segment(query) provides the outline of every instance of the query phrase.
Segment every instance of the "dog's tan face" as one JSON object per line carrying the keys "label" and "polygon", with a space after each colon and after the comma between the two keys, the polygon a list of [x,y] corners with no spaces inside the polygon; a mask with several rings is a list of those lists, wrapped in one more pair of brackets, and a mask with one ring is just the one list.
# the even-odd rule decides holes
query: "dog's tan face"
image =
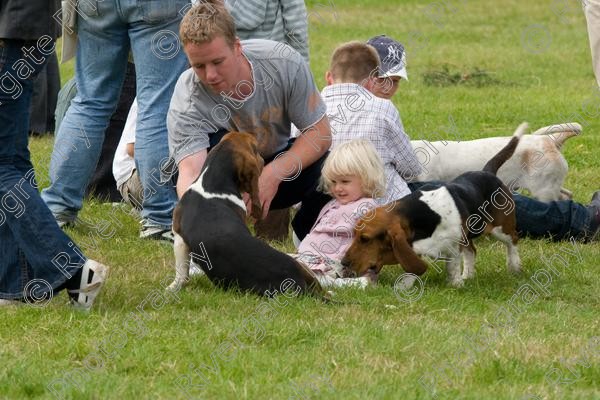
{"label": "dog's tan face", "polygon": [[355,275],[360,276],[364,275],[370,268],[378,272],[384,265],[397,263],[392,250],[389,233],[389,216],[387,211],[383,208],[377,208],[368,216],[360,219],[357,223],[353,231],[353,241],[342,260],[342,264],[346,267],[344,271],[346,276]]}
{"label": "dog's tan face", "polygon": [[246,192],[250,194],[252,205],[252,214],[256,219],[260,219],[262,215],[262,208],[259,198],[258,180],[264,166],[264,161],[258,151],[257,139],[251,134],[243,132],[230,132],[224,136],[222,140],[230,143],[233,150],[233,159],[238,175],[239,188],[241,192]]}
{"label": "dog's tan face", "polygon": [[427,266],[414,252],[409,243],[410,228],[398,213],[388,207],[379,207],[371,214],[359,220],[353,232],[353,240],[351,245],[342,260],[344,267],[344,276],[354,275],[361,276],[371,269],[378,273],[384,265],[401,264],[406,271],[420,275],[425,272]]}

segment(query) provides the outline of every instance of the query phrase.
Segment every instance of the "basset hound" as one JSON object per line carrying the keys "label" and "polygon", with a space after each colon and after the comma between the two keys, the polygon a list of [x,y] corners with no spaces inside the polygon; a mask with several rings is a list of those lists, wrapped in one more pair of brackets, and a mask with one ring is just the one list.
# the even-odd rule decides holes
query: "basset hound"
{"label": "basset hound", "polygon": [[[564,181],[568,172],[568,164],[561,151],[562,146],[568,138],[581,134],[582,128],[580,124],[574,122],[543,127],[531,134],[522,137],[514,154],[498,171],[497,176],[513,191],[520,189],[528,190],[533,197],[541,201],[548,201],[572,198],[572,193],[563,187]],[[511,137],[505,136],[463,141],[436,141],[414,140],[410,142],[421,161],[422,169],[420,176],[407,178],[409,180],[422,182],[435,180],[450,181],[466,171],[480,170],[488,160],[510,141]]]}
{"label": "basset hound", "polygon": [[224,288],[235,287],[268,296],[288,289],[299,293],[308,291],[321,296],[322,290],[315,276],[307,267],[252,235],[246,225],[246,206],[242,196],[243,192],[249,193],[252,206],[252,214],[257,219],[263,214],[258,195],[258,181],[264,162],[258,152],[256,138],[248,133],[230,132],[209,152],[199,177],[184,194],[175,209],[173,214],[174,248],[176,263],[176,277],[168,289],[177,291],[188,282],[191,256],[213,283]]}
{"label": "basset hound", "polygon": [[[407,273],[422,275],[428,266],[418,255],[424,255],[437,259],[441,257],[446,260],[449,284],[457,288],[464,284],[464,279],[474,276],[475,250],[473,239],[484,233],[492,235],[507,246],[507,268],[514,273],[519,272],[521,263],[517,249],[517,237],[514,201],[510,191],[495,174],[502,164],[511,157],[527,127],[524,122],[518,127],[509,143],[484,166],[483,170],[464,173],[452,181],[439,187],[422,188],[401,199],[384,206],[376,208],[357,222],[353,234],[353,241],[342,260],[346,276],[364,275],[370,268],[377,272],[385,265],[400,263]],[[464,269],[461,274],[461,258],[464,258]]]}

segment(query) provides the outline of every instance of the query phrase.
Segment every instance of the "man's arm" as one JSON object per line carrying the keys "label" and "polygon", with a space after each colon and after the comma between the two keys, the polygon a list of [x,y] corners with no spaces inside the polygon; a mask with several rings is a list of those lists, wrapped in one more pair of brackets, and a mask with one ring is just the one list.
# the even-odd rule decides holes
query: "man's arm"
{"label": "man's arm", "polygon": [[207,157],[207,150],[203,150],[193,154],[181,160],[178,165],[179,172],[176,187],[178,198],[181,198],[183,195],[191,185],[198,177]]}
{"label": "man's arm", "polygon": [[325,114],[316,124],[303,131],[288,151],[283,153],[273,161],[265,166],[259,180],[259,196],[263,209],[263,219],[267,214],[271,203],[277,192],[279,184],[285,179],[294,177],[301,172],[303,167],[307,167],[311,165],[325,154],[331,145],[331,132],[328,119]]}

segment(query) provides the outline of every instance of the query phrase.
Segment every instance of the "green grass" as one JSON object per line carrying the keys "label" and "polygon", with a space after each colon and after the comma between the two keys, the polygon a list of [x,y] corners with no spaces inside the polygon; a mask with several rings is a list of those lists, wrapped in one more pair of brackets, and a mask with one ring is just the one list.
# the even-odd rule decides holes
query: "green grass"
{"label": "green grass", "polygon": [[[434,387],[436,399],[600,399],[600,361],[599,328],[599,244],[579,244],[573,255],[573,244],[524,239],[519,243],[524,273],[516,278],[505,271],[503,246],[489,239],[478,240],[477,276],[459,290],[447,287],[445,274],[431,269],[423,278],[423,290],[409,303],[400,301],[393,288],[401,269],[387,266],[376,289],[336,291],[340,304],[326,305],[312,298],[287,299],[284,305],[254,296],[215,289],[206,278],[197,278],[175,298],[166,296],[163,288],[173,276],[173,258],[170,246],[137,239],[138,221],[124,210],[89,200],[80,215],[93,225],[67,230],[89,256],[112,266],[110,279],[89,316],[66,307],[67,296],[62,293],[44,308],[23,307],[2,309],[1,339],[0,399],[53,398],[47,386],[60,380],[68,387],[61,394],[72,399],[266,399],[289,398],[324,399],[430,399]],[[382,0],[352,1],[334,0],[335,12],[325,0],[309,1],[311,66],[321,88],[331,51],[342,42],[387,33],[407,45],[409,82],[403,82],[394,101],[412,138],[454,137],[448,128],[451,117],[462,139],[508,134],[524,119],[535,129],[553,123],[577,121],[584,125],[584,135],[569,140],[563,149],[571,169],[565,186],[574,192],[576,200],[586,203],[598,186],[598,103],[584,18],[576,6],[561,19],[554,11],[564,2],[495,1],[487,2],[448,0],[446,11],[433,12],[427,2]],[[431,71],[443,71],[446,65],[450,72],[486,71],[480,85],[454,84],[430,85],[426,78]],[[31,151],[42,187],[47,185],[48,160],[53,140],[46,138],[31,141]],[[539,285],[544,271],[553,278],[544,291]],[[102,238],[93,227],[109,221]],[[545,260],[556,260],[562,255],[566,263],[547,265]],[[72,64],[63,70],[63,83],[72,72]],[[277,245],[290,252],[291,242]],[[183,381],[195,385],[183,392]]]}

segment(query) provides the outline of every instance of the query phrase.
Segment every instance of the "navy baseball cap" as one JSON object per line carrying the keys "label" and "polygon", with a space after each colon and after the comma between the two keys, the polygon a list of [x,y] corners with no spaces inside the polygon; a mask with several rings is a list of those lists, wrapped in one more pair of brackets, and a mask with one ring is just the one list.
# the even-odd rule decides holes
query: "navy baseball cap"
{"label": "navy baseball cap", "polygon": [[406,53],[402,44],[384,35],[380,35],[372,38],[367,41],[368,44],[374,47],[377,51],[381,60],[381,64],[379,76],[380,78],[397,76],[402,78],[408,80],[406,68]]}

